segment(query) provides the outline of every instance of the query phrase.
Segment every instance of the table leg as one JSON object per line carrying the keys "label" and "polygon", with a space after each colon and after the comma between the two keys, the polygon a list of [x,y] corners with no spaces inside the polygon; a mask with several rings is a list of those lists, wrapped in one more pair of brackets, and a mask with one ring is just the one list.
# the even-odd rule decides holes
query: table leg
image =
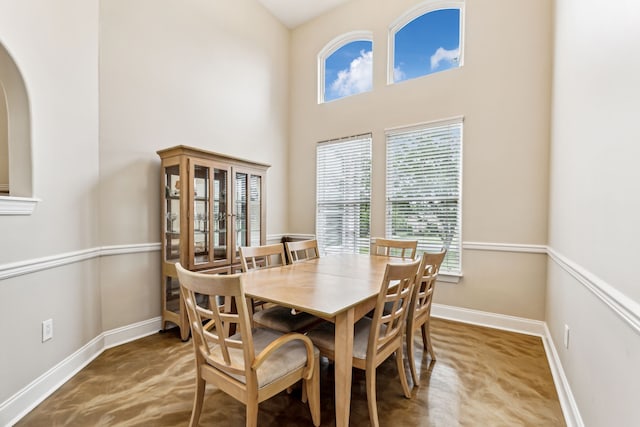
{"label": "table leg", "polygon": [[352,308],[341,313],[336,317],[335,326],[335,395],[336,417],[336,427],[345,427],[349,425],[350,403],[351,394],[352,372],[353,343],[354,333],[354,309]]}

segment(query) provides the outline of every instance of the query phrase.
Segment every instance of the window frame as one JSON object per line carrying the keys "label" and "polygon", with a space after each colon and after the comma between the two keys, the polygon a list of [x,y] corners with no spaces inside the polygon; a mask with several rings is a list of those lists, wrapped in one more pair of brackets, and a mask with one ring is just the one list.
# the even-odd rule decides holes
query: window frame
{"label": "window frame", "polygon": [[318,104],[323,104],[331,101],[325,101],[325,69],[326,59],[342,47],[352,42],[361,41],[372,42],[372,52],[374,44],[372,31],[360,30],[362,31],[354,31],[340,35],[332,40],[324,46],[317,56],[317,74],[318,78],[317,87],[318,87],[317,100]]}
{"label": "window frame", "polygon": [[[445,9],[459,9],[460,13],[459,44],[459,68],[463,67],[464,63],[464,39],[465,17],[465,0],[427,0],[404,13],[389,26],[387,54],[387,84],[391,85],[415,79],[402,80],[398,82],[394,82],[395,60],[395,34],[416,19],[428,13]],[[434,73],[430,73],[416,78],[425,77]]]}
{"label": "window frame", "polygon": [[[346,206],[354,203],[353,201],[341,200],[340,202],[325,200],[321,201],[319,188],[320,184],[320,169],[319,164],[320,160],[319,151],[322,148],[344,144],[366,141],[368,145],[366,149],[368,152],[368,185],[369,183],[368,206],[369,216],[367,225],[368,229],[368,233],[366,237],[361,239],[362,245],[355,244],[352,251],[348,251],[342,250],[337,253],[368,253],[370,248],[371,230],[371,219],[373,172],[373,137],[372,132],[348,137],[323,141],[316,143],[316,181],[315,232],[318,240],[319,248],[323,253],[327,253],[323,240],[329,233],[324,229],[320,230],[320,212],[322,205],[328,205],[340,203]],[[357,241],[361,237],[355,236],[353,241]],[[358,251],[359,247],[363,252]],[[335,250],[329,253],[336,253]]]}
{"label": "window frame", "polygon": [[[385,162],[385,238],[397,238],[391,234],[389,215],[391,211],[390,207],[389,180],[390,159],[389,152],[390,148],[389,139],[395,135],[426,131],[452,125],[460,125],[459,158],[458,164],[459,170],[457,188],[458,197],[457,202],[457,239],[456,244],[459,255],[459,262],[457,270],[448,270],[444,262],[441,271],[441,276],[445,281],[456,282],[462,277],[463,265],[462,211],[463,211],[463,154],[464,132],[464,116],[457,116],[446,119],[427,122],[407,126],[385,129],[385,151],[386,155]],[[425,250],[420,248],[421,244],[420,239],[416,236],[405,236],[402,238],[419,239],[418,250],[420,254]]]}

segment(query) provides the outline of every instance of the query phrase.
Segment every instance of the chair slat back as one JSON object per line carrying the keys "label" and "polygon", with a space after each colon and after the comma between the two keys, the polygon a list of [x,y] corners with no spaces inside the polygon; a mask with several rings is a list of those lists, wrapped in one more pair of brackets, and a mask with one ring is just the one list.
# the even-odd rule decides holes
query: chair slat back
{"label": "chair slat back", "polygon": [[[371,357],[383,350],[386,345],[398,337],[401,339],[405,326],[410,301],[419,266],[421,261],[416,260],[410,263],[399,264],[393,263],[387,264],[373,316],[373,321],[369,338],[367,358]],[[385,305],[393,307],[385,315]]]}
{"label": "chair slat back", "polygon": [[284,245],[282,243],[270,245],[241,247],[239,249],[242,267],[243,272],[261,268],[269,268],[279,266],[286,265],[286,260],[284,250]]}
{"label": "chair slat back", "polygon": [[420,266],[418,272],[418,276],[411,301],[410,311],[411,315],[415,317],[416,321],[430,316],[432,302],[435,285],[440,267],[446,255],[446,250],[442,250],[441,252],[433,253],[424,252],[422,256]]}
{"label": "chair slat back", "polygon": [[285,242],[285,246],[287,255],[290,263],[295,263],[310,259],[319,258],[319,253],[317,240],[313,239],[314,240],[295,241],[289,242]]}
{"label": "chair slat back", "polygon": [[[254,348],[249,315],[243,285],[243,276],[238,274],[232,275],[216,275],[193,272],[185,269],[178,263],[176,267],[182,295],[186,308],[190,324],[198,365],[206,361],[227,374],[247,376],[252,374],[250,369],[254,358]],[[230,331],[236,331],[240,334],[230,335]],[[219,305],[217,301],[225,301]]]}
{"label": "chair slat back", "polygon": [[418,242],[417,240],[403,240],[379,238],[374,238],[372,245],[371,252],[373,255],[377,255],[406,258],[414,258],[416,254]]}

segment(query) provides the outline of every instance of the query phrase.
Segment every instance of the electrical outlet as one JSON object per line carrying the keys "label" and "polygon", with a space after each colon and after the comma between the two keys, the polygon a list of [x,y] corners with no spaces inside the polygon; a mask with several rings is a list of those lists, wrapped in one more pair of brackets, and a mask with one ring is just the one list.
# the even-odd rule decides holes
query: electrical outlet
{"label": "electrical outlet", "polygon": [[564,326],[564,345],[567,350],[569,347],[570,328],[569,327],[566,323]]}
{"label": "electrical outlet", "polygon": [[53,338],[53,322],[52,318],[47,320],[42,321],[42,342],[48,341],[49,340]]}

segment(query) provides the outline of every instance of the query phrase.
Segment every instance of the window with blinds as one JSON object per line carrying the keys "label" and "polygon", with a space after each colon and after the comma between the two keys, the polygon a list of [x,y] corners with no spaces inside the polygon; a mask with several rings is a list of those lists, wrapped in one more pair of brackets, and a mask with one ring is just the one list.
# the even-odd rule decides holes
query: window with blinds
{"label": "window with blinds", "polygon": [[317,173],[316,192],[317,201],[316,224],[316,234],[320,251],[327,254],[336,253],[368,253],[370,236],[371,172],[371,134],[357,136],[323,142],[317,145],[316,169]]}
{"label": "window with blinds", "polygon": [[386,234],[388,238],[418,240],[418,252],[437,251],[443,248],[447,248],[447,255],[441,267],[442,273],[461,274],[461,188],[462,118],[423,125],[387,131],[386,226]]}

